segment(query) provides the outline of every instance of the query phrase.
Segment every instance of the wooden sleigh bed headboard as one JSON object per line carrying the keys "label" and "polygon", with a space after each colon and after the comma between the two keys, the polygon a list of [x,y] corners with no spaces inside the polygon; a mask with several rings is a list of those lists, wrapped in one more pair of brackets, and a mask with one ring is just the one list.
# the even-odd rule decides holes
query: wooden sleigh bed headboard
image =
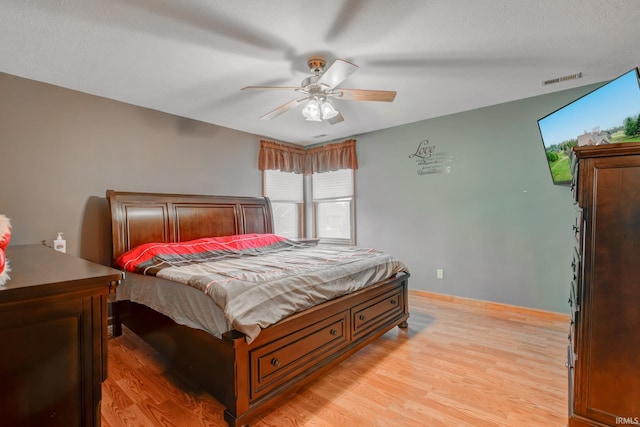
{"label": "wooden sleigh bed headboard", "polygon": [[113,247],[112,255],[114,260],[121,254],[143,243],[186,241],[206,237],[254,233],[273,233],[273,225],[270,201],[263,197],[243,197],[123,192],[107,190],[107,197],[111,212]]}

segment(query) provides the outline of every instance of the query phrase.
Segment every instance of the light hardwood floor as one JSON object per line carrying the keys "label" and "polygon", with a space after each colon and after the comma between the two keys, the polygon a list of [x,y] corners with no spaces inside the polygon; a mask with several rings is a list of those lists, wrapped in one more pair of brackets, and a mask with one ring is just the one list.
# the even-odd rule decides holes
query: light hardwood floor
{"label": "light hardwood floor", "polygon": [[[408,330],[394,329],[329,372],[296,392],[252,422],[251,427],[417,426],[567,426],[567,374],[565,366],[568,325],[568,316],[453,299],[411,290],[409,300],[411,314]],[[102,427],[139,426],[227,426],[222,417],[223,406],[209,395],[195,390],[179,378],[166,372],[153,350],[125,328],[123,336],[109,340],[109,377],[103,385]]]}

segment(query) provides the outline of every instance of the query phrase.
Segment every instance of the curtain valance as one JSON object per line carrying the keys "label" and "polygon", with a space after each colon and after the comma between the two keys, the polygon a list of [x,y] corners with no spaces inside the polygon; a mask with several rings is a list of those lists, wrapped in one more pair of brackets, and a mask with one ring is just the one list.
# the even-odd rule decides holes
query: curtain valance
{"label": "curtain valance", "polygon": [[307,149],[290,145],[261,140],[258,165],[260,170],[277,170],[302,174],[319,173],[344,169],[358,169],[356,150],[356,139],[351,139],[343,142],[324,145]]}
{"label": "curtain valance", "polygon": [[299,174],[305,173],[305,164],[306,152],[303,148],[274,142],[261,140],[258,164],[259,170],[279,170],[285,172],[291,172]]}

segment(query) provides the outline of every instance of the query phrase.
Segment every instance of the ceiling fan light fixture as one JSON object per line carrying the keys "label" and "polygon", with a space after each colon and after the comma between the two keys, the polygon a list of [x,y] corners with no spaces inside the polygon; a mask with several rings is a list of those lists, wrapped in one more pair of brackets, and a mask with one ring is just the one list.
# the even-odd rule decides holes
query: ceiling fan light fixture
{"label": "ceiling fan light fixture", "polygon": [[318,122],[322,120],[321,115],[321,108],[319,100],[315,97],[310,99],[308,103],[305,106],[302,111],[302,115],[304,116],[307,121],[318,121]]}
{"label": "ceiling fan light fixture", "polygon": [[302,110],[302,114],[307,121],[314,121],[319,122],[323,120],[328,120],[337,116],[339,113],[331,103],[327,101],[316,96],[315,96],[310,99]]}
{"label": "ceiling fan light fixture", "polygon": [[321,106],[322,116],[323,119],[327,120],[335,117],[339,114],[338,112],[332,104],[328,101],[324,101]]}
{"label": "ceiling fan light fixture", "polygon": [[261,116],[259,120],[271,120],[292,109],[306,103],[300,112],[306,120],[320,122],[324,120],[333,125],[341,122],[345,119],[328,98],[334,97],[345,100],[391,102],[395,99],[396,91],[390,91],[336,88],[347,78],[360,67],[343,59],[337,59],[325,71],[326,61],[324,57],[314,56],[309,59],[307,64],[313,75],[304,79],[299,87],[281,86],[246,86],[242,90],[291,90],[304,94],[302,98],[292,100]]}

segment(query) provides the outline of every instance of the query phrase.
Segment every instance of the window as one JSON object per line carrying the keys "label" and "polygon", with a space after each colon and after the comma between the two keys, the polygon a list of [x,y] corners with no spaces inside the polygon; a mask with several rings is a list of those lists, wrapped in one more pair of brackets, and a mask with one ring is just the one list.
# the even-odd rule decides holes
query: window
{"label": "window", "polygon": [[352,169],[342,169],[337,171],[312,174],[312,198],[314,225],[314,237],[320,238],[322,242],[332,243],[355,244],[355,237],[354,188],[354,173]]}
{"label": "window", "polygon": [[[274,219],[274,232],[287,238],[312,237],[318,238],[324,243],[349,244],[355,244],[354,174],[354,169],[343,169],[337,171],[318,173],[306,176],[274,170],[265,170],[263,175],[264,195],[270,198],[272,206]],[[304,221],[305,217],[309,219],[311,225],[309,232],[305,234]],[[305,179],[309,184],[308,191],[305,191]]]}
{"label": "window", "polygon": [[303,236],[304,201],[303,184],[303,175],[299,174],[283,172],[276,170],[265,170],[263,173],[263,194],[270,199],[272,206],[274,225],[274,232],[288,238],[297,238]]}
{"label": "window", "polygon": [[258,161],[258,168],[263,171],[263,194],[271,199],[274,216],[274,232],[292,238],[298,237],[317,238],[326,243],[355,244],[354,172],[358,167],[355,138],[340,142],[307,148],[261,140]]}

